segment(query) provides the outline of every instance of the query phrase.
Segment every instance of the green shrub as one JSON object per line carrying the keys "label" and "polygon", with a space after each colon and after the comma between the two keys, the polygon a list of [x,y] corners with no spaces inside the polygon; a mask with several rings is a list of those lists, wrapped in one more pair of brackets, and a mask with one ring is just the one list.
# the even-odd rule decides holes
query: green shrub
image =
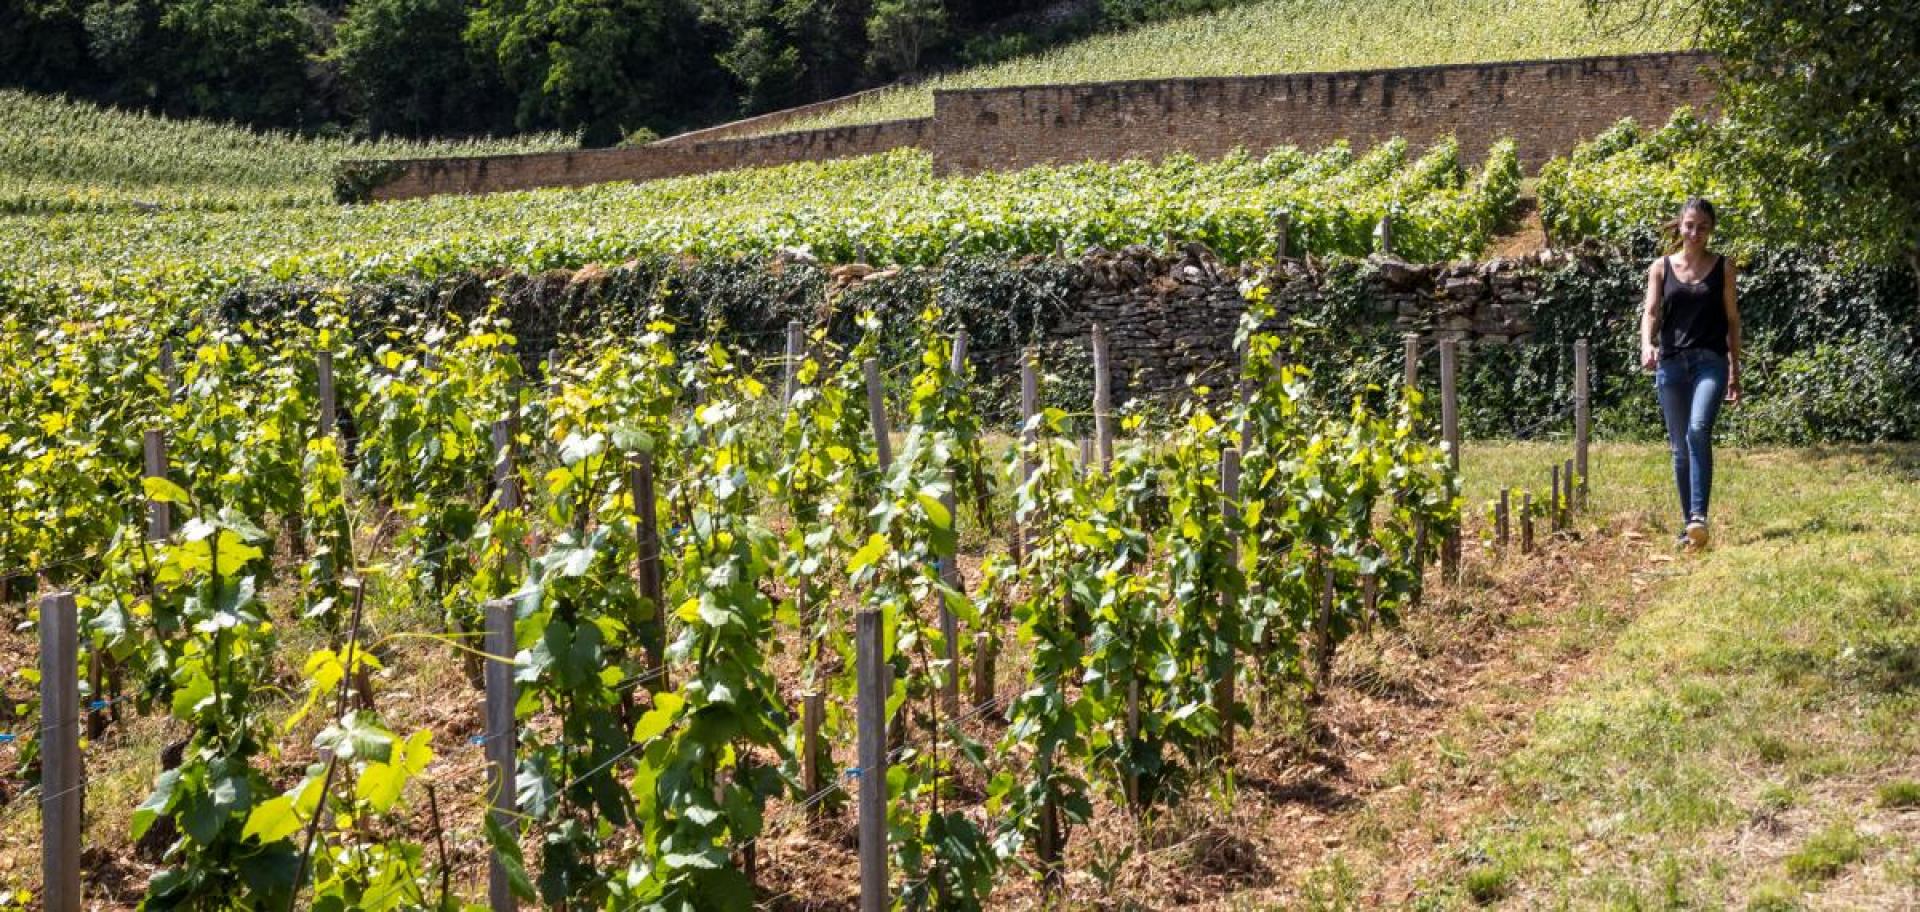
{"label": "green shrub", "polygon": [[1905,808],[1920,807],[1920,781],[1907,780],[1884,783],[1878,790],[1878,804],[1884,808]]}
{"label": "green shrub", "polygon": [[1833,824],[1813,836],[1798,850],[1786,858],[1785,865],[1789,874],[1798,880],[1825,880],[1836,876],[1848,865],[1860,859],[1864,853],[1866,841],[1853,827],[1850,822],[1842,821]]}

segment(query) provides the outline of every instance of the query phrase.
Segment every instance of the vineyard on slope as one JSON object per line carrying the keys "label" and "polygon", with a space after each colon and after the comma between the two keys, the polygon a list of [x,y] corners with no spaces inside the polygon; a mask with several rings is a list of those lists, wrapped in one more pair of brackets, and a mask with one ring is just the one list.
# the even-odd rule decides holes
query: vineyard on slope
{"label": "vineyard on slope", "polygon": [[1682,21],[1665,14],[1649,15],[1650,27],[1594,20],[1579,0],[1273,0],[1090,38],[1046,53],[944,75],[881,92],[846,107],[770,130],[784,132],[932,116],[934,91],[1083,82],[1312,72],[1648,52],[1685,48],[1691,31]]}
{"label": "vineyard on slope", "polygon": [[576,145],[567,136],[540,134],[497,140],[428,142],[386,140],[374,142],[304,138],[231,126],[118,111],[89,104],[10,90],[0,90],[0,213],[121,212],[139,209],[245,210],[326,204],[331,200],[330,177],[337,163],[347,159],[484,155],[550,151]]}
{"label": "vineyard on slope", "polygon": [[[1200,772],[1225,761],[1224,730],[1247,717],[1233,680],[1295,702],[1319,691],[1311,669],[1361,624],[1388,623],[1418,595],[1421,567],[1458,519],[1457,486],[1443,450],[1418,431],[1419,399],[1404,396],[1385,413],[1308,402],[1278,340],[1244,323],[1248,354],[1237,404],[1218,414],[1190,405],[1161,443],[1125,438],[1110,465],[1077,466],[1072,442],[1085,417],[1051,409],[1034,417],[1011,461],[989,457],[939,310],[923,315],[921,362],[888,373],[887,411],[905,418],[883,456],[861,369],[877,338],[841,352],[817,335],[786,396],[741,357],[716,344],[676,352],[654,331],[566,355],[543,377],[524,376],[508,327],[492,319],[363,333],[323,309],[311,324],[196,326],[177,336],[128,314],[4,335],[0,441],[8,450],[1,546],[14,581],[37,572],[79,592],[84,651],[101,659],[85,697],[129,714],[167,714],[184,741],[131,820],[165,850],[145,908],[197,908],[216,902],[446,908],[446,859],[411,829],[436,754],[462,748],[432,729],[400,726],[371,680],[401,640],[426,636],[475,681],[482,661],[468,642],[489,599],[513,600],[519,694],[517,814],[486,832],[524,898],[582,908],[744,908],[753,893],[745,861],[755,840],[833,792],[801,788],[795,688],[820,687],[850,705],[853,612],[880,611],[900,740],[891,760],[888,843],[900,901],[982,909],[996,886],[1023,869],[1046,874],[1095,799],[1143,808],[1175,800]],[[936,696],[977,654],[1027,656],[1017,697],[954,717]],[[1028,528],[1024,546],[989,553],[971,587],[950,575],[964,521],[980,529]],[[316,370],[321,352],[329,358],[348,431],[329,431]],[[637,580],[657,517],[662,597]],[[142,473],[145,431],[164,433],[170,471]],[[635,497],[634,466],[644,460],[659,482],[652,503]],[[149,509],[172,510],[171,533],[150,539]],[[851,736],[845,712],[827,715],[829,745]],[[955,790],[962,777],[989,782],[984,805]],[[798,652],[799,680],[776,677],[774,658]],[[438,632],[392,627],[397,617],[437,617]],[[959,723],[1004,711],[1005,730]],[[162,363],[163,337],[178,345],[178,365]],[[1216,471],[1237,455],[1242,483]]]}
{"label": "vineyard on slope", "polygon": [[1053,253],[1095,246],[1198,240],[1233,262],[1271,257],[1276,213],[1289,213],[1295,253],[1363,255],[1374,247],[1373,230],[1381,215],[1394,214],[1396,247],[1412,259],[1469,256],[1484,244],[1519,193],[1519,167],[1510,142],[1495,147],[1477,177],[1469,178],[1452,141],[1412,154],[1403,141],[1391,141],[1359,155],[1340,144],[1311,154],[1288,148],[1257,158],[1240,155],[1206,163],[1179,156],[1160,162],[1096,163],[935,180],[926,154],[912,151],[651,182],[351,207],[326,206],[236,213],[84,214],[0,219],[0,259],[29,286],[90,278],[227,284],[251,277],[311,281],[363,281],[505,267],[531,272],[659,254],[718,259],[799,247],[824,262],[931,264],[953,255]]}

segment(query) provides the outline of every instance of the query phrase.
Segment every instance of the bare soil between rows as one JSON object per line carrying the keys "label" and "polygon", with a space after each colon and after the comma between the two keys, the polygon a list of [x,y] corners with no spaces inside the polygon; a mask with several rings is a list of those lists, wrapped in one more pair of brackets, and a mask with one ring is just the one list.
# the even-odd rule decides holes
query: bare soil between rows
{"label": "bare soil between rows", "polygon": [[[1427,603],[1397,626],[1353,637],[1343,647],[1326,700],[1303,711],[1297,694],[1244,691],[1257,722],[1238,739],[1230,776],[1205,776],[1181,802],[1139,819],[1105,795],[1094,796],[1094,820],[1069,832],[1062,892],[1052,898],[1032,876],[1005,870],[989,906],[1024,910],[1060,901],[1069,908],[1214,909],[1292,906],[1306,898],[1333,854],[1368,858],[1362,895],[1366,905],[1398,905],[1453,867],[1443,848],[1476,812],[1499,798],[1493,764],[1522,743],[1533,713],[1588,671],[1590,654],[1611,638],[1569,635],[1596,625],[1610,630],[1631,613],[1640,576],[1664,569],[1627,517],[1582,522],[1580,533],[1545,538],[1534,555],[1493,556],[1468,532],[1465,579],[1458,585],[1430,584]],[[376,681],[377,710],[396,733],[431,729],[438,757],[423,778],[434,784],[440,816],[437,827],[422,785],[410,786],[405,814],[358,834],[367,839],[404,837],[421,843],[436,883],[441,862],[440,832],[455,894],[481,898],[488,852],[480,833],[486,773],[481,749],[469,743],[481,730],[482,695],[468,684],[453,651],[440,641],[401,638],[386,646],[386,670]],[[164,718],[128,716],[86,751],[90,780],[105,783],[90,798],[84,864],[90,909],[133,909],[157,866],[136,857],[126,828],[158,769],[158,748],[179,732]],[[786,802],[774,802],[754,851],[762,908],[783,911],[856,909],[859,885],[851,798],[813,821]],[[37,771],[20,765],[21,743],[0,746],[0,842],[0,890],[39,890]],[[0,731],[32,725],[14,714],[34,693],[23,674],[38,652],[23,608],[12,607],[0,644]],[[268,771],[278,786],[291,786],[315,759],[310,743],[319,723],[311,720],[283,738]],[[785,696],[798,710],[800,652],[791,641],[769,656]],[[978,774],[961,772],[949,797],[987,827],[983,782]],[[1000,661],[997,692],[1003,704],[1022,688],[1023,657],[1010,653]],[[966,724],[991,749],[1003,726],[988,713]],[[837,762],[852,762],[849,744],[834,747]],[[1619,593],[1592,604],[1580,591]],[[627,838],[613,856],[638,848]],[[280,686],[298,688],[291,670]],[[971,584],[974,561],[962,560]]]}

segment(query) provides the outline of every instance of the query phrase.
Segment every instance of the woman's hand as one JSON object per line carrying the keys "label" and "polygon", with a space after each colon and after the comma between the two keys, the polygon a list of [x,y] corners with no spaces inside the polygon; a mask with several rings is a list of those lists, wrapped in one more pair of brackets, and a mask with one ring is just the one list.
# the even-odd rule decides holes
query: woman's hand
{"label": "woman's hand", "polygon": [[1729,404],[1736,404],[1741,400],[1742,396],[1740,379],[1736,373],[1728,379],[1725,395],[1725,401]]}
{"label": "woman's hand", "polygon": [[1657,368],[1659,356],[1657,347],[1649,343],[1643,342],[1641,349],[1641,362],[1644,369],[1648,371],[1653,371]]}

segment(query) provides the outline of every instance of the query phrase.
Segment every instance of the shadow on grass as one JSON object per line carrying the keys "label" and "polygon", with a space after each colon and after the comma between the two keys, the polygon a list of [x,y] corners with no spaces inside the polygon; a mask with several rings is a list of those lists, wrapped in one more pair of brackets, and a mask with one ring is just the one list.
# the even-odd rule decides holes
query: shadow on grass
{"label": "shadow on grass", "polygon": [[1809,461],[1824,464],[1857,462],[1892,473],[1903,480],[1920,482],[1920,443],[1879,443],[1873,444],[1815,446],[1803,451]]}

